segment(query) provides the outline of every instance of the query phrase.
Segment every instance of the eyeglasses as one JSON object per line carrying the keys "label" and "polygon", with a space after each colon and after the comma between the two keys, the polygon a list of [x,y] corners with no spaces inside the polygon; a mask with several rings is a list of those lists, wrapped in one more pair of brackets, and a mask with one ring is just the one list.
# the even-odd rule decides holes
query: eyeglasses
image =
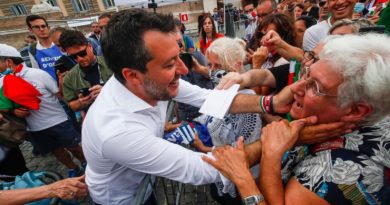
{"label": "eyeglasses", "polygon": [[257,17],[260,18],[266,17],[266,16],[270,14],[268,13],[257,13]]}
{"label": "eyeglasses", "polygon": [[77,57],[85,57],[87,55],[87,51],[85,50],[87,50],[87,46],[86,45],[85,49],[77,53],[69,55],[68,56],[75,60],[77,60]]}
{"label": "eyeglasses", "polygon": [[315,96],[332,97],[337,97],[337,95],[333,95],[325,93],[321,91],[320,92],[320,87],[317,81],[314,79],[310,77],[310,67],[308,66],[304,66],[302,70],[300,71],[299,75],[299,79],[302,79],[306,81],[305,88],[306,93],[308,93],[308,91],[312,91]]}
{"label": "eyeglasses", "polygon": [[30,27],[33,29],[38,30],[42,29],[43,30],[47,28],[48,26],[44,24],[45,25],[35,25]]}
{"label": "eyeglasses", "polygon": [[304,58],[307,62],[313,60],[313,64],[319,60],[319,58],[315,57],[315,53],[312,51],[305,51],[304,54],[303,58],[304,56]]}

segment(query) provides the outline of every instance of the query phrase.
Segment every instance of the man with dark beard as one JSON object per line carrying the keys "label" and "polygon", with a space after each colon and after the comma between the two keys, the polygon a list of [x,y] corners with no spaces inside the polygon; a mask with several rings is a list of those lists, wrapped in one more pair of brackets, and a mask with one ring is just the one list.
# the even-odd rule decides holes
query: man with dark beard
{"label": "man with dark beard", "polygon": [[[84,122],[82,131],[83,137],[82,144],[88,164],[86,170],[86,181],[89,187],[90,196],[96,204],[135,204],[134,199],[141,181],[147,174],[164,177],[173,180],[196,185],[221,181],[227,183],[219,172],[201,160],[201,155],[185,148],[162,139],[167,109],[168,100],[172,99],[199,107],[212,91],[200,88],[180,79],[181,76],[187,74],[188,70],[180,58],[174,21],[172,15],[166,15],[150,13],[140,10],[127,10],[115,14],[108,24],[101,40],[102,50],[107,63],[114,74],[108,81],[95,101],[90,108]],[[236,95],[229,112],[262,112],[259,104],[260,96],[252,95]],[[248,156],[255,158],[260,153],[259,143],[253,143],[247,147]],[[280,96],[275,96],[273,102],[275,110],[282,112],[285,99]],[[144,204],[154,204],[155,200],[149,188],[145,198]]]}
{"label": "man with dark beard", "polygon": [[78,63],[78,64],[69,71],[64,78],[63,85],[63,95],[69,106],[74,111],[86,110],[94,101],[97,97],[103,85],[112,76],[112,72],[108,67],[102,57],[96,57],[91,44],[80,31],[70,30],[66,30],[61,35],[59,42],[62,47],[72,59]]}

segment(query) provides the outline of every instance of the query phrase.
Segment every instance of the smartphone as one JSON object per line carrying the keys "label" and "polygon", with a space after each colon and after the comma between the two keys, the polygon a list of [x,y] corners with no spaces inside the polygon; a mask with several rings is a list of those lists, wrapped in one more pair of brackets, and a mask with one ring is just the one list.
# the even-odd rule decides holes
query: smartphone
{"label": "smartphone", "polygon": [[81,90],[80,88],[80,93],[85,97],[89,95],[90,93],[89,88],[82,88]]}
{"label": "smartphone", "polygon": [[65,65],[61,62],[54,65],[55,70],[59,70],[60,73],[67,72],[65,71],[71,70],[69,68],[65,67]]}
{"label": "smartphone", "polygon": [[385,32],[385,26],[383,25],[378,25],[374,26],[370,26],[362,27],[359,29],[359,34],[372,33],[384,34]]}
{"label": "smartphone", "polygon": [[192,56],[190,53],[180,53],[180,58],[184,63],[189,70],[192,70],[192,65],[193,61]]}

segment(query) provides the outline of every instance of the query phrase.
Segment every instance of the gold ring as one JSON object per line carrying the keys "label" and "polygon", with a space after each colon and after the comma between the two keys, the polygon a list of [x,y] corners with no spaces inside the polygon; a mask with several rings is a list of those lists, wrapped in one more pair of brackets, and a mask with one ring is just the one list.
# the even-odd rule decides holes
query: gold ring
{"label": "gold ring", "polygon": [[71,197],[72,196],[75,196],[76,193],[74,192],[70,192]]}

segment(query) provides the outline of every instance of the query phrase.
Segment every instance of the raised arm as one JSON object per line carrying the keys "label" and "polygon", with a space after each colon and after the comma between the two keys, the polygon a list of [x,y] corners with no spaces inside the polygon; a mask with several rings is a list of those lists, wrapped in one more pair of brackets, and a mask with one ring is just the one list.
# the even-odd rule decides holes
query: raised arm
{"label": "raised arm", "polygon": [[240,89],[243,89],[248,87],[259,86],[263,86],[274,87],[276,86],[276,82],[274,77],[270,71],[269,70],[261,69],[253,69],[241,74],[234,72],[229,72],[227,75],[223,77],[219,84],[218,83],[217,89],[226,89],[230,87],[235,84],[240,84]]}
{"label": "raised arm", "polygon": [[281,38],[278,33],[274,32],[276,31],[271,30],[263,37],[262,42],[263,45],[268,47],[272,47],[276,50],[278,54],[287,60],[292,60],[290,59],[294,58],[299,62],[303,60],[303,51],[301,48],[295,47],[289,44],[282,39]]}

